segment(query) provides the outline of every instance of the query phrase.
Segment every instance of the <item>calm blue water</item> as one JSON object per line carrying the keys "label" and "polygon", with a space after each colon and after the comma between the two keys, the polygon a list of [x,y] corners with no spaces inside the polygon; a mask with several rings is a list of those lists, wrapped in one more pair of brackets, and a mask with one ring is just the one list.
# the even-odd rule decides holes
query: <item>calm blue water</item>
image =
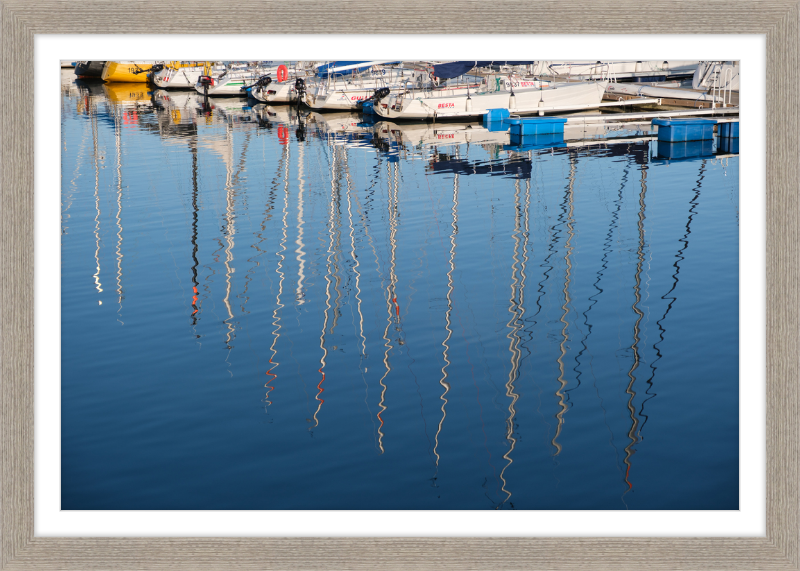
{"label": "calm blue water", "polygon": [[78,87],[65,75],[62,99],[62,509],[738,509],[738,156],[717,156],[681,161],[662,161],[650,132],[627,131],[586,138],[543,148],[511,149],[506,133],[489,133],[478,125],[364,125],[357,114],[292,115],[287,107],[249,108],[244,99],[212,100],[208,111],[191,94],[153,95],[138,86]]}

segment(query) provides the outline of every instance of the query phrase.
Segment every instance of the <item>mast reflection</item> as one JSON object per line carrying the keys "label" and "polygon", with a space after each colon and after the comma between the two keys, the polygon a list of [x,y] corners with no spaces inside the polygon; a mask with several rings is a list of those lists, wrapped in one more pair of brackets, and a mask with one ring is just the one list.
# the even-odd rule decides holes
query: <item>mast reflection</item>
{"label": "mast reflection", "polygon": [[631,425],[628,435],[630,442],[625,448],[626,455],[623,461],[626,466],[625,481],[628,486],[626,493],[633,487],[630,477],[631,459],[635,451],[633,447],[637,441],[636,432],[638,421],[633,404],[636,394],[633,388],[636,380],[635,371],[639,368],[640,359],[638,346],[640,339],[640,324],[644,314],[639,307],[641,300],[641,275],[644,259],[644,242],[645,198],[647,187],[646,181],[647,171],[646,165],[641,165],[641,190],[639,196],[639,210],[637,226],[638,230],[637,261],[635,275],[634,296],[635,300],[632,308],[637,317],[634,325],[632,349],[633,362],[628,372],[629,382],[625,392],[629,395],[627,406],[631,421]]}
{"label": "mast reflection", "polygon": [[271,377],[265,385],[267,389],[265,396],[265,401],[268,407],[271,403],[270,394],[275,388],[269,383],[274,383],[279,375],[273,371],[281,365],[277,360],[277,343],[280,337],[281,324],[280,319],[284,305],[280,302],[283,291],[283,283],[285,275],[282,269],[285,258],[284,254],[286,250],[289,183],[289,145],[284,145],[282,149],[282,155],[279,165],[279,169],[282,163],[284,171],[284,179],[282,221],[282,232],[279,244],[280,249],[277,253],[278,261],[275,269],[278,276],[278,292],[276,298],[276,303],[272,313],[273,339],[270,349],[272,354],[269,360],[270,368],[266,373],[267,377]]}
{"label": "mast reflection", "polygon": [[[95,190],[94,194],[95,200],[95,209],[96,211],[94,233],[96,246],[95,253],[96,272],[93,276],[95,284],[98,294],[103,291],[100,279],[100,272],[101,272],[99,255],[101,246],[100,231],[100,218],[101,214],[100,207],[99,184],[99,168],[98,129],[96,112],[90,115],[92,125],[93,145],[93,159],[95,175]],[[98,305],[102,305],[102,300],[98,299]]]}
{"label": "mast reflection", "polygon": [[701,160],[696,185],[693,190],[694,194],[690,200],[689,213],[683,236],[679,240],[682,244],[675,256],[673,266],[675,270],[672,276],[672,284],[670,288],[660,299],[665,300],[670,300],[662,316],[656,323],[659,329],[659,339],[653,344],[653,348],[656,352],[656,358],[650,363],[651,373],[646,382],[648,386],[645,393],[649,396],[642,401],[639,414],[644,418],[639,429],[640,434],[648,419],[648,415],[644,414],[644,404],[658,394],[650,392],[652,388],[657,369],[656,365],[663,357],[660,347],[665,338],[666,330],[664,323],[673,306],[677,299],[672,293],[677,289],[681,267],[680,263],[685,259],[684,254],[688,248],[692,222],[696,213],[695,209],[698,205],[698,200],[700,196],[707,165],[707,160]]}
{"label": "mast reflection", "polygon": [[561,331],[560,354],[557,360],[559,371],[558,381],[560,385],[555,394],[559,401],[560,409],[556,416],[558,422],[555,434],[551,442],[556,449],[554,456],[558,456],[562,450],[562,446],[557,441],[563,426],[563,417],[568,408],[565,401],[565,393],[563,392],[567,385],[564,361],[567,349],[569,323],[567,318],[571,301],[569,290],[571,279],[572,266],[571,257],[573,250],[571,243],[574,236],[574,199],[573,192],[576,168],[576,160],[574,154],[569,155],[570,167],[567,190],[565,197],[567,209],[567,224],[568,238],[565,245],[566,252],[565,259],[565,280],[563,290],[564,302],[561,308],[563,312],[560,321],[564,324]]}
{"label": "mast reflection", "polygon": [[450,349],[449,342],[452,335],[451,320],[453,305],[452,295],[454,288],[453,272],[455,268],[456,238],[458,231],[458,174],[454,174],[454,180],[451,230],[450,236],[449,265],[447,273],[448,288],[446,296],[447,304],[447,309],[445,313],[445,322],[446,336],[442,343],[444,364],[441,369],[442,376],[438,383],[444,388],[440,396],[442,416],[439,422],[435,436],[435,444],[433,452],[436,458],[437,476],[440,457],[438,450],[440,433],[446,417],[447,396],[452,385],[447,381],[449,375],[447,369],[451,363],[448,354]]}

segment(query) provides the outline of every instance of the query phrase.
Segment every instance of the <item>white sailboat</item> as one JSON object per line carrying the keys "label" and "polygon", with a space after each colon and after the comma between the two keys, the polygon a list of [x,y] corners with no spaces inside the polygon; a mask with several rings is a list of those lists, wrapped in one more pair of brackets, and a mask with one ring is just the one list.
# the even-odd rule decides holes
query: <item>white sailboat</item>
{"label": "white sailboat", "polygon": [[597,61],[579,60],[577,61],[537,61],[532,67],[532,73],[541,77],[587,79],[619,79],[652,76],[669,77],[688,76],[693,74],[700,62],[687,60],[673,61],[652,60],[648,61]]}
{"label": "white sailboat", "polygon": [[[398,92],[410,89],[429,89],[434,86],[428,69],[420,67],[383,66],[380,62],[365,62],[373,64],[368,70],[358,75],[338,76],[334,74],[315,82],[306,85],[306,90],[303,102],[312,109],[326,109],[349,110],[358,109],[359,103],[372,98],[378,88],[391,92]],[[365,63],[332,68],[332,72],[346,71],[358,67],[364,67]]]}
{"label": "white sailboat", "polygon": [[633,96],[652,97],[670,99],[684,99],[694,101],[710,101],[723,102],[723,97],[687,89],[652,86],[639,83],[610,83],[605,90],[609,93]]}
{"label": "white sailboat", "polygon": [[[159,88],[190,89],[194,88],[203,73],[205,62],[190,62],[197,65],[184,64],[187,62],[170,62],[159,71],[152,74],[152,80]],[[212,73],[220,73],[224,71],[225,67],[221,65],[212,67]]]}
{"label": "white sailboat", "polygon": [[279,68],[271,77],[271,81],[253,86],[249,95],[259,102],[268,103],[290,103],[297,100],[297,92],[296,87],[298,78],[302,80],[301,84],[313,83],[315,74],[320,63],[312,61],[295,62],[292,68],[285,69],[286,77],[282,79]]}
{"label": "white sailboat", "polygon": [[282,82],[272,82],[267,85],[259,85],[255,86],[251,89],[250,94],[255,100],[265,103],[289,103],[296,100],[296,92],[295,87],[296,77]]}
{"label": "white sailboat", "polygon": [[471,117],[483,116],[490,109],[504,108],[515,114],[527,114],[559,112],[588,109],[599,107],[608,81],[592,82],[556,83],[537,88],[506,91],[477,92],[469,88],[448,88],[426,93],[410,92],[391,94],[375,102],[374,110],[378,115],[387,119],[425,119]]}
{"label": "white sailboat", "polygon": [[264,67],[257,64],[250,66],[234,66],[226,67],[218,76],[210,73],[205,73],[199,77],[195,85],[196,91],[202,95],[231,96],[245,96],[244,88],[264,76],[277,73],[277,66]]}

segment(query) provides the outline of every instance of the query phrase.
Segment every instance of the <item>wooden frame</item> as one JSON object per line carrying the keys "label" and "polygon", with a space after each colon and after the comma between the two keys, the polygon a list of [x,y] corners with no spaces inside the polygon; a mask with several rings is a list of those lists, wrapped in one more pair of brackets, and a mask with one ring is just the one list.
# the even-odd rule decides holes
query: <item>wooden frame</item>
{"label": "wooden frame", "polygon": [[[1,0],[3,101],[0,111],[1,160],[0,255],[2,410],[1,430],[0,569],[373,569],[426,568],[449,569],[800,569],[799,534],[798,426],[799,254],[798,243],[800,64],[798,45],[798,0],[707,0],[703,2],[611,0],[549,2],[544,0],[478,2],[457,0],[438,14],[427,1],[411,0],[386,8],[365,0],[336,1],[311,0],[244,2],[236,6],[247,18],[220,19],[215,6],[193,0],[175,6],[152,0],[61,1]],[[104,33],[123,30],[129,33],[258,33],[274,29],[276,20],[282,32],[324,33],[337,30],[366,34],[384,30],[396,33],[529,33],[527,22],[548,22],[541,31],[579,33],[765,33],[767,42],[767,199],[767,441],[766,538],[390,538],[34,538],[33,425],[33,180],[33,40],[36,33]]]}

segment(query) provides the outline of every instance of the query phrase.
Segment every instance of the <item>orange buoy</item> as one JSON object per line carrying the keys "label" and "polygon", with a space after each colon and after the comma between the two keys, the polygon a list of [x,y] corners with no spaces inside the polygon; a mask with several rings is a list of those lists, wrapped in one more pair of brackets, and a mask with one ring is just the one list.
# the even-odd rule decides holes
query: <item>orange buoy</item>
{"label": "orange buoy", "polygon": [[286,66],[282,64],[278,67],[277,72],[277,81],[280,82],[285,81],[288,77],[288,70]]}

